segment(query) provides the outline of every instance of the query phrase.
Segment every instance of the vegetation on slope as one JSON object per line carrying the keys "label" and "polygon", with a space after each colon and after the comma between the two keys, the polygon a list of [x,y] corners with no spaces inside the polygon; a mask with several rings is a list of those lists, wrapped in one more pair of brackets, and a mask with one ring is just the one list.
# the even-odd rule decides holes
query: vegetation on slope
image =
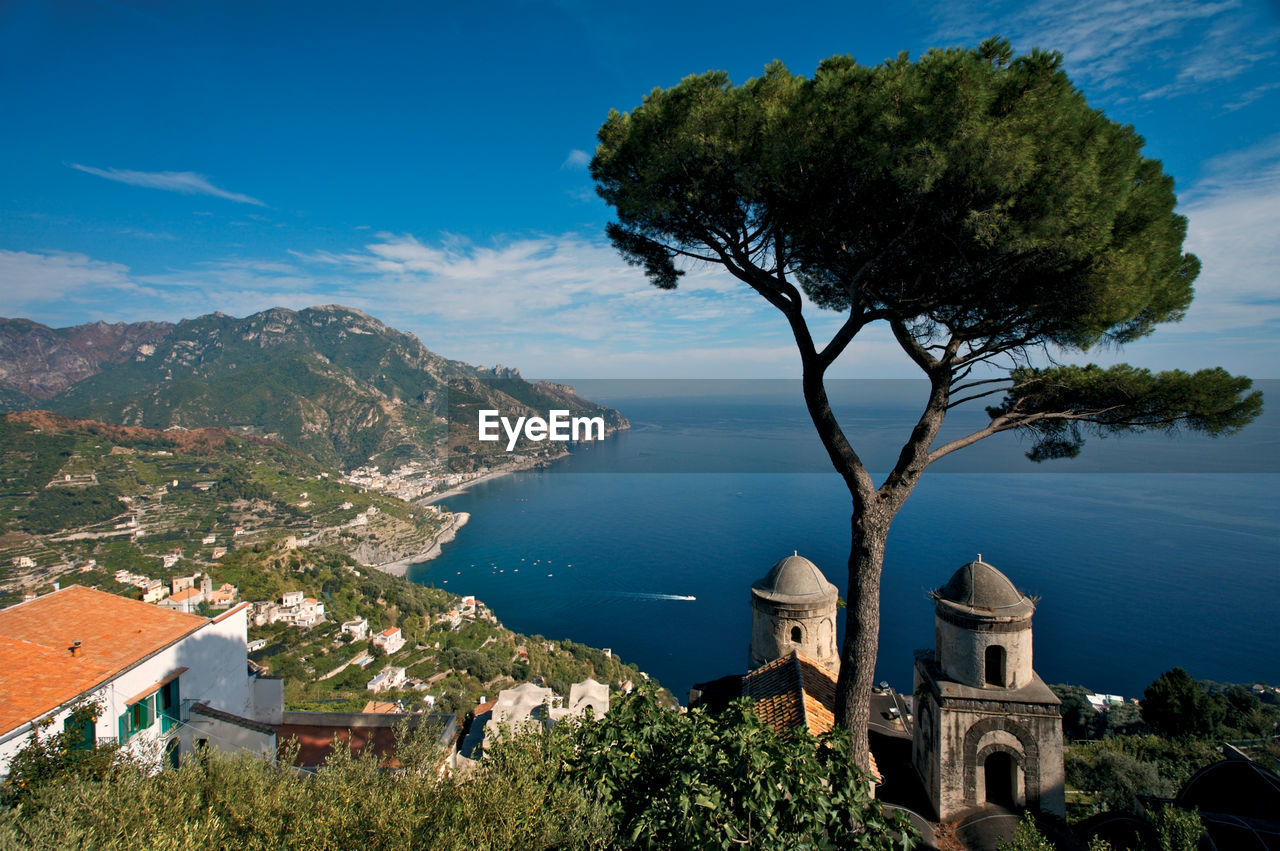
{"label": "vegetation on slope", "polygon": [[[644,680],[634,665],[571,641],[552,641],[511,632],[483,610],[475,617],[455,616],[460,597],[375,571],[358,570],[341,552],[308,548],[264,551],[242,550],[224,566],[229,578],[239,583],[245,599],[278,600],[285,591],[298,590],[324,603],[327,621],[305,631],[283,623],[250,627],[249,639],[264,639],[267,645],[249,657],[285,679],[287,708],[359,712],[370,698],[402,702],[406,709],[419,709],[427,696],[434,700],[434,710],[464,715],[484,696],[494,698],[500,689],[533,679],[567,696],[570,684],[591,677],[617,688]],[[356,641],[340,632],[342,622],[366,618],[372,635],[388,627],[400,627],[407,643],[388,657],[367,639]],[[398,689],[372,694],[365,688],[368,681],[386,666],[404,667],[408,676],[429,684],[425,690]],[[353,661],[372,656],[367,668]]]}
{"label": "vegetation on slope", "polygon": [[186,848],[628,848],[902,848],[911,839],[908,829],[869,797],[866,777],[850,762],[846,741],[777,735],[742,703],[716,719],[697,711],[685,714],[663,709],[651,693],[624,698],[605,718],[564,721],[548,734],[509,737],[494,746],[473,772],[456,779],[438,776],[432,733],[403,734],[398,754],[404,770],[380,771],[375,757],[354,758],[340,751],[311,779],[251,757],[194,759],[175,770],[151,773],[129,762],[104,768],[101,759],[68,764],[55,737],[33,759],[58,769],[42,775],[33,770],[22,789],[8,788],[10,809],[0,812],[0,846],[133,848],[143,836],[151,847]]}
{"label": "vegetation on slope", "polygon": [[[216,313],[168,326],[146,323],[120,328],[117,340],[136,344],[123,355],[91,363],[73,356],[32,361],[21,341],[37,331],[50,340],[101,330],[97,325],[56,331],[23,320],[0,324],[0,362],[9,395],[0,397],[0,406],[27,408],[39,397],[40,405],[74,416],[154,428],[216,426],[277,439],[327,464],[350,469],[373,462],[385,468],[410,459],[467,470],[511,460],[502,447],[476,442],[474,414],[461,429],[452,417],[474,402],[516,417],[561,408],[604,417],[610,430],[626,425],[620,414],[576,397],[564,387],[524,381],[515,370],[485,370],[435,355],[417,339],[357,310],[330,305],[297,311],[275,308],[242,319]],[[525,442],[521,453],[550,458],[564,453],[563,444]],[[28,385],[50,388],[51,393],[27,394]]]}
{"label": "vegetation on slope", "polygon": [[[425,551],[450,517],[434,508],[423,508],[338,481],[337,472],[282,444],[214,429],[171,432],[66,419],[43,412],[19,412],[0,419],[0,439],[6,448],[0,455],[0,606],[18,600],[24,591],[39,590],[63,574],[74,573],[82,584],[97,584],[107,590],[138,596],[139,590],[115,582],[113,575],[120,568],[164,580],[198,570],[209,572],[217,585],[225,582],[216,551],[272,543],[287,536],[336,546],[347,552],[383,553],[386,561]],[[163,558],[180,550],[179,561],[165,568]]]}
{"label": "vegetation on slope", "polygon": [[1062,700],[1064,734],[1068,740],[1065,758],[1069,816],[1075,821],[1106,811],[1138,812],[1140,797],[1172,798],[1197,770],[1222,758],[1222,741],[1238,742],[1263,764],[1280,770],[1280,694],[1265,688],[1259,696],[1246,686],[1194,681],[1182,668],[1175,668],[1163,674],[1145,690],[1141,706],[1126,704],[1095,711],[1084,698],[1090,691],[1080,686],[1057,685],[1052,688]]}
{"label": "vegetation on slope", "polygon": [[[570,684],[592,677],[617,687],[644,679],[635,667],[582,644],[512,634],[482,607],[477,618],[458,615],[458,597],[362,566],[350,554],[382,548],[388,555],[422,553],[450,516],[339,482],[335,473],[283,444],[212,429],[172,432],[67,420],[48,414],[22,412],[0,420],[0,437],[8,448],[0,462],[0,606],[18,601],[26,590],[48,591],[53,580],[90,585],[137,599],[142,590],[114,579],[118,569],[164,581],[198,572],[209,573],[214,587],[234,585],[241,601],[278,602],[286,591],[300,591],[324,605],[326,620],[305,630],[281,622],[250,626],[250,641],[266,641],[250,658],[285,679],[287,707],[359,711],[372,696],[416,707],[432,697],[436,710],[465,714],[481,696],[493,697],[503,687],[534,679],[567,696]],[[341,623],[366,618],[370,634],[399,626],[406,646],[388,658],[370,643],[341,633]],[[371,694],[365,687],[372,676],[391,664],[427,687]],[[169,567],[162,560],[177,549],[183,554]],[[36,565],[25,569],[15,564],[25,556]]]}

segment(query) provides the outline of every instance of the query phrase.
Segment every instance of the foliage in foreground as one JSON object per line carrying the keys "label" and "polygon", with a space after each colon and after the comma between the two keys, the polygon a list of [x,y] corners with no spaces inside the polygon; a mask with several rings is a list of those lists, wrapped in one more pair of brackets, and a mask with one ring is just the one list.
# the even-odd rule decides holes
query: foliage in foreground
{"label": "foliage in foreground", "polygon": [[[1141,840],[1140,851],[1196,851],[1204,828],[1197,812],[1165,805],[1149,814],[1150,829],[1145,839]],[[1031,814],[1026,813],[1019,822],[1011,838],[999,841],[999,851],[1055,851],[1056,846],[1040,830]],[[1112,851],[1112,845],[1095,836],[1087,845],[1088,851]]]}
{"label": "foliage in foreground", "polygon": [[905,818],[887,813],[870,796],[867,776],[855,765],[846,732],[838,729],[815,740],[805,729],[782,736],[758,718],[747,701],[736,702],[718,716],[695,710],[683,715],[664,710],[652,695],[640,694],[623,701],[599,722],[583,724],[575,733],[565,761],[569,774],[588,790],[596,790],[621,839],[645,848],[909,848]]}
{"label": "foliage in foreground", "polygon": [[31,739],[10,761],[7,774],[0,783],[0,808],[14,807],[42,789],[80,780],[101,780],[110,773],[117,759],[118,747],[112,744],[86,748],[86,727],[91,728],[103,709],[97,703],[83,703],[72,710],[69,719],[61,730],[51,729],[52,718],[31,726]]}
{"label": "foliage in foreground", "polygon": [[0,813],[0,847],[130,849],[143,845],[159,849],[317,849],[392,848],[403,849],[601,847],[609,844],[610,826],[578,787],[566,782],[538,737],[526,737],[496,749],[490,760],[462,782],[436,776],[438,759],[431,736],[403,736],[399,755],[406,769],[395,772],[380,771],[376,759],[339,750],[315,776],[309,778],[246,755],[231,757],[215,754],[154,775],[130,762],[119,763],[100,780],[83,778],[33,789],[20,805]]}
{"label": "foliage in foreground", "polygon": [[[437,777],[438,756],[431,733],[401,734],[399,753],[404,771],[379,771],[377,760],[340,750],[310,779],[252,757],[212,755],[154,775],[130,761],[86,772],[27,772],[33,780],[0,816],[0,848],[124,848],[203,849],[218,847],[323,849],[584,848],[905,848],[909,834],[867,795],[867,784],[839,737],[779,737],[742,704],[719,717],[663,711],[655,695],[644,694],[622,699],[605,719],[562,724],[547,735],[518,735],[494,746],[476,770],[458,779]],[[56,762],[56,752],[39,745],[30,756]]]}

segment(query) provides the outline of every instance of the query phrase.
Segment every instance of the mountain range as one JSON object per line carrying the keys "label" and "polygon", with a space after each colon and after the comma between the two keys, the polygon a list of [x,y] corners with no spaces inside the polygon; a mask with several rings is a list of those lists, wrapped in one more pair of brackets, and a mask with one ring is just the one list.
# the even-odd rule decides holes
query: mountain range
{"label": "mountain range", "polygon": [[[385,468],[412,459],[468,470],[491,461],[501,446],[477,442],[474,429],[456,421],[459,413],[486,406],[517,417],[565,407],[576,415],[603,416],[607,431],[628,427],[620,413],[583,399],[563,384],[525,381],[515,369],[476,367],[432,353],[416,338],[353,308],[326,304],[297,311],[275,308],[241,318],[215,313],[180,322],[96,323],[56,329],[25,319],[0,319],[0,410],[48,409],[69,416],[158,429],[216,427],[281,440],[324,463],[348,469],[373,462]],[[555,455],[563,446],[523,444],[520,449]]]}

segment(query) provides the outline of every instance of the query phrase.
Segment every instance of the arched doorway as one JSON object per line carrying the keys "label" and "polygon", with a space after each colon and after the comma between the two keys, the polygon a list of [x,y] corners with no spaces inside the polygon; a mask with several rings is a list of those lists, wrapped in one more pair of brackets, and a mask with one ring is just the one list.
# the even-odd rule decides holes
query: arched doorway
{"label": "arched doorway", "polygon": [[1012,809],[1016,806],[1015,798],[1017,786],[1017,764],[1012,755],[1004,751],[994,751],[987,756],[983,765],[985,796],[986,803]]}

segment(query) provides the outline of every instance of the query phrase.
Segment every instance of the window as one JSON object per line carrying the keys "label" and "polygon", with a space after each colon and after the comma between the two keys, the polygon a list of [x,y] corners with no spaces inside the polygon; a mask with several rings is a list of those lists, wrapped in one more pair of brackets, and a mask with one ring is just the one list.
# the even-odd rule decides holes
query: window
{"label": "window", "polygon": [[137,733],[150,727],[155,722],[155,695],[153,694],[140,700],[136,703],[129,705],[119,719],[119,740],[121,744],[125,743]]}
{"label": "window", "polygon": [[161,730],[165,733],[169,732],[179,721],[180,696],[178,679],[174,678],[163,685],[158,693],[158,713],[161,719]]}
{"label": "window", "polygon": [[986,648],[985,655],[985,681],[987,685],[1002,687],[1007,686],[1006,673],[1006,649],[999,645],[991,645]]}
{"label": "window", "polygon": [[798,626],[793,626],[791,629],[791,641],[794,643],[802,643],[802,629]]}
{"label": "window", "polygon": [[64,720],[64,731],[68,736],[68,740],[71,744],[72,749],[79,750],[86,750],[93,749],[96,744],[95,724],[91,717],[87,717],[80,713],[76,713]]}

